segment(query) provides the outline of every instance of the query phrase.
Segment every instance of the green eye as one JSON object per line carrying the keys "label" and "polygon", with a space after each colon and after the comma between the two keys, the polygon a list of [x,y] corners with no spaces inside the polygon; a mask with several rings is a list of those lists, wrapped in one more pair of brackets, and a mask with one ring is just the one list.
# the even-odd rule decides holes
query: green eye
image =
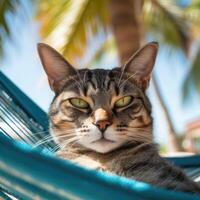
{"label": "green eye", "polygon": [[131,97],[133,96],[127,96],[123,97],[116,101],[114,106],[117,108],[121,108],[126,106],[130,104],[131,103],[133,98]]}
{"label": "green eye", "polygon": [[69,102],[75,107],[84,109],[89,108],[89,104],[84,100],[79,98],[72,98],[68,100],[70,101]]}

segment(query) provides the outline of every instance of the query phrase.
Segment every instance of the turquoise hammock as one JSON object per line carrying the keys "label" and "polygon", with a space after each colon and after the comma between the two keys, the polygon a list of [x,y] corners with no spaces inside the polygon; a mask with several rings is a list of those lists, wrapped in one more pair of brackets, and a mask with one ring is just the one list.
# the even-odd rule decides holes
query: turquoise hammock
{"label": "turquoise hammock", "polygon": [[[11,200],[13,196],[21,200],[43,199],[50,200],[81,200],[85,199],[92,200],[144,200],[167,200],[171,199],[176,200],[193,200],[200,199],[200,196],[179,192],[171,191],[154,187],[148,184],[121,177],[83,168],[66,161],[57,158],[50,153],[51,150],[54,146],[53,142],[46,143],[36,150],[31,147],[48,134],[48,122],[47,115],[33,102],[23,93],[4,75],[0,71],[0,161],[0,199],[5,200]],[[170,158],[171,162],[183,168],[190,177],[197,180],[200,176],[200,155],[177,158]]]}

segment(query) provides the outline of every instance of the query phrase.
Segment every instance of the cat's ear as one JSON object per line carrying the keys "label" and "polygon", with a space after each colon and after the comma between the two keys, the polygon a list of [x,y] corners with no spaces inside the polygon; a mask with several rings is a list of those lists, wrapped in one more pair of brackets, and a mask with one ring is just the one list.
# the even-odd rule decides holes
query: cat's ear
{"label": "cat's ear", "polygon": [[124,68],[127,73],[133,74],[133,78],[138,82],[140,87],[144,90],[148,87],[148,84],[151,77],[151,73],[155,62],[158,49],[158,43],[156,42],[151,42],[149,43],[137,51],[125,64]]}
{"label": "cat's ear", "polygon": [[54,92],[59,93],[62,88],[64,84],[63,78],[64,79],[67,77],[72,76],[76,74],[76,72],[75,68],[71,65],[54,49],[48,45],[43,43],[38,43],[37,48],[38,46],[38,53],[45,71],[48,77],[49,83],[51,88]]}

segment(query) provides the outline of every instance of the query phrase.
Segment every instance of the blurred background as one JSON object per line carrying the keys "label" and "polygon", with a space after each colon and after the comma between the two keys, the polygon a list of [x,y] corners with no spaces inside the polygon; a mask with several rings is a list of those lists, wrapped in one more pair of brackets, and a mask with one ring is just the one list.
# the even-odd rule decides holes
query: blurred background
{"label": "blurred background", "polygon": [[38,42],[44,42],[50,45],[56,49],[71,63],[78,68],[86,67],[93,68],[112,68],[122,64],[141,46],[150,41],[158,41],[160,45],[159,53],[156,62],[152,79],[148,93],[153,105],[154,129],[154,140],[160,144],[161,153],[182,151],[194,153],[200,153],[200,32],[200,0],[95,0],[33,0],[0,0],[0,70],[11,80],[25,93],[47,113],[49,105],[54,95],[48,85],[47,79],[38,57],[36,46]]}

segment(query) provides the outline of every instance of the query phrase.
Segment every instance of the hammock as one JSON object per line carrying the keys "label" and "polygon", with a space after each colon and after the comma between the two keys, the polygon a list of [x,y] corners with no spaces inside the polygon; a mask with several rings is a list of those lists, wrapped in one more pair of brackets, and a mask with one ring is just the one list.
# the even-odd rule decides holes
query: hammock
{"label": "hammock", "polygon": [[[51,152],[55,145],[53,142],[46,143],[37,149],[31,147],[48,134],[48,122],[46,113],[44,112],[21,91],[4,75],[0,71],[0,162],[0,199],[5,200],[10,200],[14,198],[22,200],[42,199],[53,200],[85,199],[106,200],[130,200],[167,200],[171,199],[176,200],[191,200],[200,199],[200,196],[180,192],[176,192],[168,190],[157,188],[148,184],[109,174],[93,170],[89,170],[75,165],[70,162],[59,159],[53,156]],[[182,167],[191,178],[197,181],[200,179],[200,156],[195,155],[187,157],[169,158],[174,164]]]}

